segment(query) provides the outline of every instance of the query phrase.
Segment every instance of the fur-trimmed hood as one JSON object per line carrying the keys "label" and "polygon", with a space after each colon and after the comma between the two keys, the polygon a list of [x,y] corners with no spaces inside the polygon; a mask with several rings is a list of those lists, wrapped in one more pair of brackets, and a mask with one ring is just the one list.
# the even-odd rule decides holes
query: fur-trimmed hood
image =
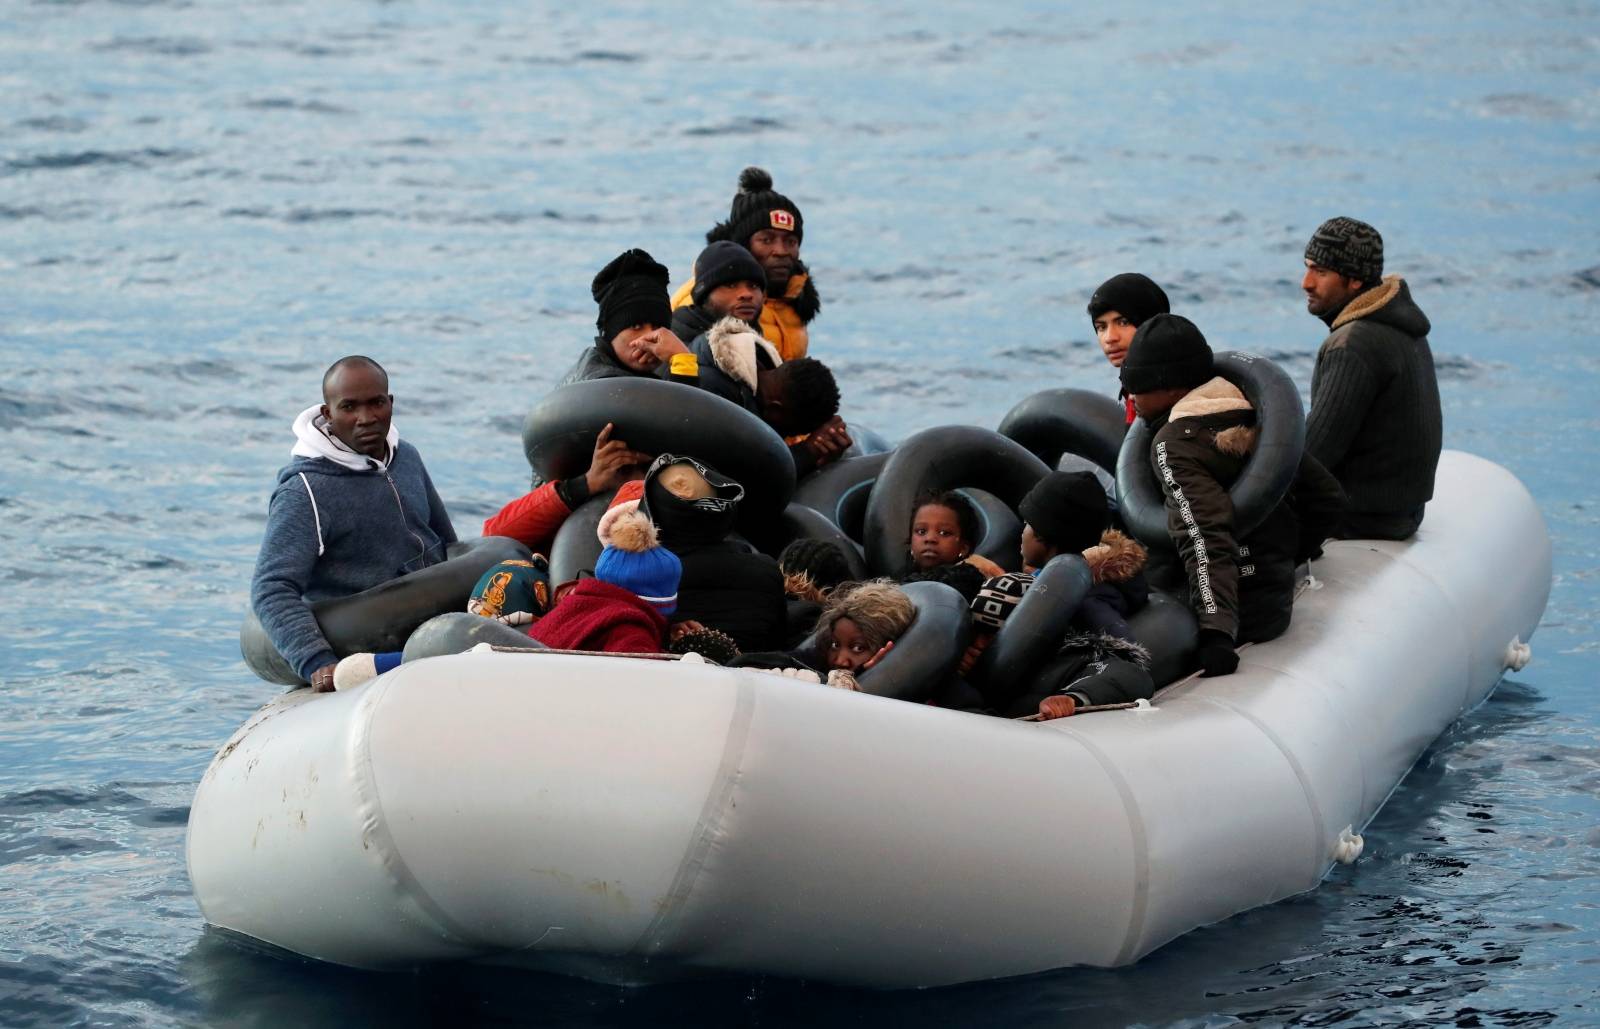
{"label": "fur-trimmed hood", "polygon": [[[1240,389],[1227,379],[1218,376],[1195,388],[1176,403],[1169,414],[1169,423],[1186,419],[1238,412],[1245,412],[1253,416],[1254,410]],[[1243,457],[1254,449],[1259,436],[1259,429],[1253,424],[1242,424],[1222,428],[1216,434],[1216,444],[1219,450],[1232,456]]]}
{"label": "fur-trimmed hood", "polygon": [[707,333],[707,340],[714,362],[722,372],[753,392],[757,391],[757,373],[761,366],[757,351],[764,352],[770,359],[770,367],[775,367],[783,362],[776,348],[743,320],[730,316],[719,320]]}
{"label": "fur-trimmed hood", "polygon": [[1359,320],[1370,320],[1388,325],[1414,338],[1426,337],[1431,330],[1431,322],[1411,298],[1407,285],[1401,276],[1385,276],[1378,285],[1359,294],[1351,300],[1330,324],[1330,330],[1336,330],[1343,326]]}
{"label": "fur-trimmed hood", "polygon": [[1129,581],[1143,570],[1147,557],[1147,551],[1141,544],[1116,529],[1107,529],[1102,534],[1100,543],[1083,551],[1083,557],[1091,572],[1093,583],[1109,582],[1113,583]]}
{"label": "fur-trimmed hood", "polygon": [[1063,655],[1069,654],[1086,654],[1092,663],[1101,664],[1113,658],[1121,658],[1147,670],[1151,665],[1151,655],[1145,647],[1135,642],[1106,633],[1096,632],[1072,632],[1064,637],[1058,652]]}

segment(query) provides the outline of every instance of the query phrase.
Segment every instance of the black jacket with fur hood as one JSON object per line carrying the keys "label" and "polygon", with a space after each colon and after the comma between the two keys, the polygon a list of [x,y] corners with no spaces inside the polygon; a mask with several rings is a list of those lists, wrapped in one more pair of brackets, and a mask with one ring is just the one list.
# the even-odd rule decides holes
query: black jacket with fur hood
{"label": "black jacket with fur hood", "polygon": [[[1229,487],[1236,481],[1258,437],[1253,409],[1237,386],[1218,376],[1191,391],[1172,408],[1165,425],[1157,425],[1150,460],[1164,491],[1168,530],[1185,569],[1189,601],[1201,629],[1221,631],[1237,642],[1259,642],[1279,636],[1289,625],[1297,563],[1320,554],[1320,543],[1337,531],[1345,501],[1336,479],[1308,452],[1303,454],[1296,477],[1284,499],[1249,537],[1236,538]],[[1154,560],[1150,571],[1158,586],[1177,586],[1172,574],[1163,583]]]}

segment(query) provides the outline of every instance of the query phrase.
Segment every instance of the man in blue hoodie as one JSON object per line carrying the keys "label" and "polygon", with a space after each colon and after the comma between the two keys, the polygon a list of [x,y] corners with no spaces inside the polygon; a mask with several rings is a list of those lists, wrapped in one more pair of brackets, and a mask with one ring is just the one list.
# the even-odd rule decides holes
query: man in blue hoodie
{"label": "man in blue hoodie", "polygon": [[252,580],[251,605],[275,647],[317,692],[331,691],[337,658],[311,611],[312,602],[351,595],[446,559],[446,547],[458,538],[415,447],[401,441],[392,423],[393,400],[384,369],[368,357],[350,355],[330,366],[322,381],[323,404],[305,409],[294,421],[295,444],[291,463],[281,469],[269,505],[268,522]]}

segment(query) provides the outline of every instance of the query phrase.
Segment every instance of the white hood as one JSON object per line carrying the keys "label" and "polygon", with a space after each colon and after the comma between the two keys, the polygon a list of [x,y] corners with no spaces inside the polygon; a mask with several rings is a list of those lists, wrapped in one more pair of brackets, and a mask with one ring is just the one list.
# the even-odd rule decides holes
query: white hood
{"label": "white hood", "polygon": [[382,461],[354,451],[329,433],[326,417],[322,417],[320,404],[306,409],[297,416],[293,424],[293,431],[297,440],[291,452],[292,456],[326,459],[354,471],[385,470],[396,451],[400,436],[395,424],[391,421],[386,439],[389,454]]}

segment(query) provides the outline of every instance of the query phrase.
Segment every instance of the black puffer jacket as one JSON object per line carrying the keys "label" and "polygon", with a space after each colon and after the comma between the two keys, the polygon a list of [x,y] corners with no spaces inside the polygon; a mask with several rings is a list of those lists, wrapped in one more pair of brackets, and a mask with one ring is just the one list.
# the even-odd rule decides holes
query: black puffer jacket
{"label": "black puffer jacket", "polygon": [[[1289,625],[1296,564],[1319,553],[1322,540],[1335,533],[1343,512],[1344,498],[1336,480],[1308,453],[1302,456],[1297,476],[1287,495],[1255,531],[1241,540],[1234,535],[1232,502],[1227,491],[1237,479],[1256,440],[1255,413],[1237,387],[1219,376],[1196,388],[1174,406],[1165,425],[1156,425],[1150,460],[1166,495],[1167,527],[1183,562],[1190,603],[1202,630],[1219,630],[1237,642],[1259,642],[1279,636]],[[1154,561],[1148,570],[1157,585],[1163,585]]]}
{"label": "black puffer jacket", "polygon": [[1432,496],[1436,468],[1442,445],[1442,414],[1435,370],[1427,335],[1432,325],[1412,299],[1406,282],[1393,275],[1352,299],[1330,322],[1331,333],[1320,346],[1313,374],[1305,447],[1338,479],[1349,500],[1342,536],[1403,539],[1415,533],[1425,504]]}

